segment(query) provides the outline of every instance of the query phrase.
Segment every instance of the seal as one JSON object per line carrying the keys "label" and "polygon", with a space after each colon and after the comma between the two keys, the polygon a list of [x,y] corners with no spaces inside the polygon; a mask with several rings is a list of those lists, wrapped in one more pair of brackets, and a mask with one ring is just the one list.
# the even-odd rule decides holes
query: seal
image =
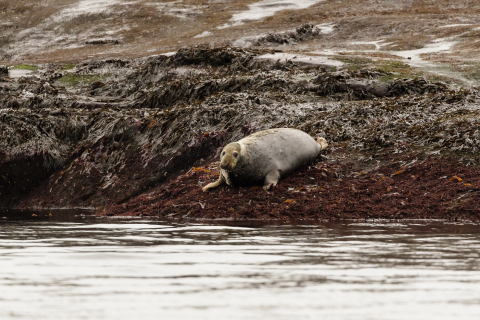
{"label": "seal", "polygon": [[202,188],[204,192],[210,189],[215,188],[225,183],[231,186],[240,186],[262,184],[265,190],[278,183],[279,179],[306,165],[310,164],[316,159],[320,152],[328,146],[327,141],[323,138],[319,138],[315,141],[311,136],[300,130],[289,128],[279,128],[260,131],[238,141],[229,144],[223,148],[220,158],[220,175],[218,180],[209,184]]}

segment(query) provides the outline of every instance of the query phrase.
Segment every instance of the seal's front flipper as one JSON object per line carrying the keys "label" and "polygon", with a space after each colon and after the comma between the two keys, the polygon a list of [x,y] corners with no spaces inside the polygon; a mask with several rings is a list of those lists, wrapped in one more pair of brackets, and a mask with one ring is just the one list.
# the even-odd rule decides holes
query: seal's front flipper
{"label": "seal's front flipper", "polygon": [[221,172],[220,175],[217,181],[214,182],[209,184],[202,188],[203,193],[204,192],[208,191],[208,189],[215,188],[223,184],[225,181],[223,176]]}
{"label": "seal's front flipper", "polygon": [[328,144],[325,138],[320,137],[316,139],[316,142],[320,145],[321,149],[322,150],[323,150],[328,147]]}
{"label": "seal's front flipper", "polygon": [[280,175],[278,171],[277,170],[275,171],[270,171],[266,176],[263,188],[265,190],[269,190],[272,185],[275,186],[276,186],[280,177]]}

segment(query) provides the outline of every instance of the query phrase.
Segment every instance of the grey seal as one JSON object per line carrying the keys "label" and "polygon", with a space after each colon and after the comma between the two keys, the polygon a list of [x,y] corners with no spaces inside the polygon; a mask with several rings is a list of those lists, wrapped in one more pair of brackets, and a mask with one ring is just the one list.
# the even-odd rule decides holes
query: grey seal
{"label": "grey seal", "polygon": [[220,175],[218,180],[209,184],[202,188],[204,192],[212,188],[215,188],[225,183],[232,186],[241,186],[259,184],[263,184],[263,189],[268,190],[272,185],[276,185],[280,179],[303,166],[310,164],[316,159],[320,152],[328,146],[327,141],[323,138],[319,138],[315,141],[311,136],[301,130],[289,128],[280,128],[261,131],[255,133],[236,142],[233,142],[224,147],[221,153],[220,164]]}

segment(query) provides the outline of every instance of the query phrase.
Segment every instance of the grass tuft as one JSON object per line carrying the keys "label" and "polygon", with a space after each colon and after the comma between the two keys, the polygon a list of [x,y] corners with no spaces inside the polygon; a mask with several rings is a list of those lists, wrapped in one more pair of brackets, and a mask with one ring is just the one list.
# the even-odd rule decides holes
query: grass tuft
{"label": "grass tuft", "polygon": [[38,70],[38,66],[33,65],[29,65],[22,64],[18,65],[17,65],[12,68],[14,69],[25,70],[36,71]]}
{"label": "grass tuft", "polygon": [[70,70],[74,68],[76,64],[63,64],[61,68],[61,70]]}
{"label": "grass tuft", "polygon": [[108,79],[109,74],[102,74],[86,75],[70,74],[66,74],[61,79],[57,80],[65,85],[73,86],[84,85],[88,85],[94,82],[99,81],[104,81],[107,77]]}
{"label": "grass tuft", "polygon": [[344,57],[340,56],[339,58],[338,56],[334,58],[348,65],[347,69],[351,71],[357,71],[366,68],[372,64],[373,62],[371,59],[355,57]]}

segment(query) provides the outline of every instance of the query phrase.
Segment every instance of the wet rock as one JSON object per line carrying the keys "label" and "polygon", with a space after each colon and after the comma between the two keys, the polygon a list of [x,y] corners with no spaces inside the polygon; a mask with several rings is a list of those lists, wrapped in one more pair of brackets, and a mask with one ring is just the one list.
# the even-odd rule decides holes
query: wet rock
{"label": "wet rock", "polygon": [[38,186],[40,182],[45,181],[53,171],[53,169],[47,170],[43,167],[43,159],[42,155],[34,155],[28,159],[22,158],[15,159],[15,161],[8,161],[4,152],[0,152],[0,208],[11,207],[15,206],[19,202],[21,198],[28,194]]}
{"label": "wet rock", "polygon": [[98,88],[104,87],[105,85],[106,84],[100,81],[96,81],[94,82],[90,85],[90,89],[93,90],[97,89]]}
{"label": "wet rock", "polygon": [[351,76],[351,78],[359,78],[374,79],[390,75],[392,74],[388,72],[385,72],[376,70],[364,69],[360,69],[362,70],[354,71],[350,72]]}
{"label": "wet rock", "polygon": [[311,24],[305,24],[297,28],[295,32],[281,33],[270,33],[267,35],[256,40],[253,44],[257,46],[272,44],[290,44],[299,42],[307,40],[320,35],[322,31]]}
{"label": "wet rock", "polygon": [[388,91],[388,85],[386,84],[378,83],[374,83],[372,84],[368,84],[365,89],[368,93],[372,94],[377,97],[383,97],[387,95]]}
{"label": "wet rock", "polygon": [[106,103],[93,101],[84,101],[78,100],[80,101],[75,101],[71,104],[71,108],[79,109],[83,109],[94,110],[94,109],[99,110],[102,108],[109,107],[110,105]]}
{"label": "wet rock", "polygon": [[14,99],[10,100],[5,104],[6,109],[7,108],[16,109],[19,107],[19,102],[16,100],[12,100]]}
{"label": "wet rock", "polygon": [[44,76],[46,80],[50,83],[54,83],[57,80],[63,77],[63,74],[60,72],[56,72],[56,70],[48,70],[50,71],[45,72],[43,76]]}
{"label": "wet rock", "polygon": [[9,22],[4,22],[6,23],[0,23],[0,27],[4,29],[15,29],[19,27],[13,23]]}
{"label": "wet rock", "polygon": [[0,50],[0,57],[2,57],[1,61],[2,60],[7,61],[12,59],[12,54],[6,52],[2,50]]}
{"label": "wet rock", "polygon": [[119,67],[125,67],[128,63],[129,65],[130,61],[122,59],[106,59],[105,62],[107,64],[112,64]]}
{"label": "wet rock", "polygon": [[444,92],[448,89],[446,85],[441,83],[432,83],[422,78],[410,79],[395,79],[390,83],[384,83],[376,81],[367,81],[369,80],[388,75],[387,73],[366,70],[354,71],[343,71],[330,73],[328,72],[321,74],[311,82],[318,85],[317,92],[321,95],[348,94],[353,95],[352,98],[361,99],[370,99],[374,97],[382,97],[387,96],[392,97],[407,94],[411,95],[416,94],[435,93]]}
{"label": "wet rock", "polygon": [[126,67],[131,61],[120,59],[106,59],[104,60],[92,60],[79,63],[75,65],[75,69],[73,71],[77,74],[89,74],[97,69],[100,69],[105,67],[122,68]]}
{"label": "wet rock", "polygon": [[39,83],[41,79],[37,76],[23,76],[19,78],[18,78],[17,82],[20,84],[34,84]]}
{"label": "wet rock", "polygon": [[58,94],[58,89],[54,86],[49,83],[50,82],[44,81],[46,82],[40,82],[32,91],[33,93],[38,94],[44,93],[50,95],[54,95]]}
{"label": "wet rock", "polygon": [[447,86],[445,84],[437,82],[436,83],[432,83],[422,78],[417,78],[413,79],[395,79],[388,89],[388,96],[398,96],[406,94],[416,94],[435,93],[444,92],[448,90]]}
{"label": "wet rock", "polygon": [[116,39],[92,39],[94,40],[89,40],[85,41],[85,44],[93,45],[97,45],[114,44],[119,44],[119,41]]}
{"label": "wet rock", "polygon": [[[232,64],[236,64],[238,70],[238,65],[242,65],[245,69],[248,63],[253,61],[253,57],[257,55],[257,51],[250,50],[242,48],[226,46],[212,48],[206,44],[193,47],[185,48],[180,49],[177,53],[170,58],[169,63],[173,65],[195,65],[224,66]],[[252,65],[248,68],[254,67]]]}
{"label": "wet rock", "polygon": [[392,73],[383,72],[376,70],[362,69],[357,71],[344,70],[335,72],[326,72],[322,73],[316,77],[313,81],[313,83],[319,84],[329,80],[330,79],[337,81],[345,82],[351,79],[374,79],[386,76]]}

